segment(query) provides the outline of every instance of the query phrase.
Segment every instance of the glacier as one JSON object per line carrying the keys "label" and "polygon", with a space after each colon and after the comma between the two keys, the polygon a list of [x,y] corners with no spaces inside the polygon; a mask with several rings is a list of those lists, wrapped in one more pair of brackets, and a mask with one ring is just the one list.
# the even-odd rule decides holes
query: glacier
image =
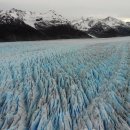
{"label": "glacier", "polygon": [[0,130],[130,130],[130,37],[125,37],[123,38],[97,39],[56,40],[48,41],[3,43],[0,43]]}

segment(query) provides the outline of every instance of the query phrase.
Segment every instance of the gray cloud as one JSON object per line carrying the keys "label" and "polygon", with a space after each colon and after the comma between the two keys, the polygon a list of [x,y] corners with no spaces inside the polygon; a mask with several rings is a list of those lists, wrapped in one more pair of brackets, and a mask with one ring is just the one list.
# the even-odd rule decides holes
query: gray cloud
{"label": "gray cloud", "polygon": [[52,9],[60,13],[68,18],[78,17],[85,16],[85,17],[92,16],[98,16],[96,17],[102,16],[100,17],[107,16],[113,16],[127,18],[125,17],[130,17],[130,0],[92,0],[0,0],[0,8],[3,9],[9,9],[14,7],[15,8],[26,10],[36,11],[41,12],[45,12],[48,10]]}

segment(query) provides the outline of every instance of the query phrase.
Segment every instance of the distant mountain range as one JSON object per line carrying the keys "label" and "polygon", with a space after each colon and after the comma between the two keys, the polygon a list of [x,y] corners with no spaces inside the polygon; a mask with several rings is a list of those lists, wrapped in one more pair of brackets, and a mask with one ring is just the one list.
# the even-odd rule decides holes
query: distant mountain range
{"label": "distant mountain range", "polygon": [[128,23],[126,23],[122,21],[112,17],[108,17],[104,19],[96,19],[91,17],[89,18],[85,18],[87,19],[83,18],[78,20],[74,20],[72,23],[73,25],[77,27],[77,29],[84,31],[85,31],[90,35],[94,37],[98,37],[102,38],[109,37],[124,36],[130,36],[130,24]]}
{"label": "distant mountain range", "polygon": [[40,40],[58,39],[73,38],[91,38],[95,37],[104,38],[109,37],[126,36],[130,36],[130,23],[126,23],[122,21],[112,17],[108,17],[104,19],[96,19],[91,17],[89,18],[83,18],[70,21],[66,19],[61,15],[57,14],[55,11],[51,10],[45,13],[38,13],[27,11],[18,10],[13,8],[13,9],[5,11],[3,10],[0,11],[0,41],[19,41]]}

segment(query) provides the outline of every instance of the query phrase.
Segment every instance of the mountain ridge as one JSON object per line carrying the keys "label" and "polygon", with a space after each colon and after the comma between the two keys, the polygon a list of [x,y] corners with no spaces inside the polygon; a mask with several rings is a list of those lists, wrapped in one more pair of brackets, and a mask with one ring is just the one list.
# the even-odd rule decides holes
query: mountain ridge
{"label": "mountain ridge", "polygon": [[[50,10],[47,12],[43,13],[39,13],[28,11],[24,11],[13,8],[10,10],[5,10],[7,11],[1,10],[0,13],[0,27],[1,31],[0,32],[1,36],[0,37],[0,41],[12,41],[37,40],[54,39],[75,38],[92,38],[99,37],[99,38],[123,36],[130,36],[130,26],[129,24],[115,18],[109,16],[109,17],[103,19],[93,18],[94,17],[83,18],[83,17],[77,20],[73,20],[71,21],[65,18],[61,15],[56,13],[54,10]],[[27,34],[28,37],[23,37],[24,32],[25,31],[25,36]],[[5,30],[2,28],[5,27],[9,29]],[[20,30],[24,30],[24,31],[19,31],[19,27],[21,28]],[[17,34],[17,31],[19,33],[19,37]],[[33,36],[34,37],[36,38],[34,40]],[[13,37],[10,36],[14,35],[13,36]]]}

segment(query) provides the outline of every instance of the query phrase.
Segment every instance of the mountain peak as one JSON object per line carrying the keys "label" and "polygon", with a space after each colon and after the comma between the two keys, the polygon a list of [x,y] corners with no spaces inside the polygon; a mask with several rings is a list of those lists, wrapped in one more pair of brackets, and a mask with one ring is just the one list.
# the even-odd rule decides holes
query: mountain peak
{"label": "mountain peak", "polygon": [[54,10],[50,10],[43,14],[45,18],[46,17],[47,17],[51,19],[52,18],[64,19],[63,18],[63,16],[59,14],[55,11]]}
{"label": "mountain peak", "polygon": [[77,28],[80,30],[84,31],[88,31],[88,29],[95,25],[99,20],[99,19],[92,17],[85,18],[83,17],[80,19],[79,19],[72,21],[72,23],[75,27],[76,25],[76,29]]}
{"label": "mountain peak", "polygon": [[122,26],[126,26],[126,23],[116,18],[110,16],[106,18],[102,20],[102,21],[111,27]]}
{"label": "mountain peak", "polygon": [[58,13],[54,10],[50,10],[46,12],[42,15],[48,14],[51,15],[58,15]]}
{"label": "mountain peak", "polygon": [[122,21],[118,19],[111,16],[109,16],[106,18],[102,20],[107,21]]}
{"label": "mountain peak", "polygon": [[49,10],[48,12],[44,13],[43,14],[44,20],[48,20],[46,21],[51,20],[49,21],[53,20],[52,21],[54,20],[59,21],[65,23],[69,21],[63,17],[63,16],[59,14],[55,11],[53,10]]}
{"label": "mountain peak", "polygon": [[105,19],[112,20],[117,18],[111,17],[113,16],[109,16]]}
{"label": "mountain peak", "polygon": [[63,16],[58,14],[53,10],[49,10],[48,12],[44,13],[38,13],[29,11],[25,11],[19,10],[15,8],[12,8],[12,9],[5,11],[1,12],[0,15],[4,17],[5,19],[4,21],[6,22],[6,19],[14,19],[18,19],[22,21],[28,25],[34,28],[35,28],[36,23],[37,24],[40,24],[42,26],[48,26],[62,24],[68,23],[68,20],[63,17]]}
{"label": "mountain peak", "polygon": [[8,11],[13,13],[14,12],[24,12],[21,10],[19,10],[15,8],[13,8]]}
{"label": "mountain peak", "polygon": [[13,8],[11,9],[9,10],[11,11],[17,11],[19,9]]}

